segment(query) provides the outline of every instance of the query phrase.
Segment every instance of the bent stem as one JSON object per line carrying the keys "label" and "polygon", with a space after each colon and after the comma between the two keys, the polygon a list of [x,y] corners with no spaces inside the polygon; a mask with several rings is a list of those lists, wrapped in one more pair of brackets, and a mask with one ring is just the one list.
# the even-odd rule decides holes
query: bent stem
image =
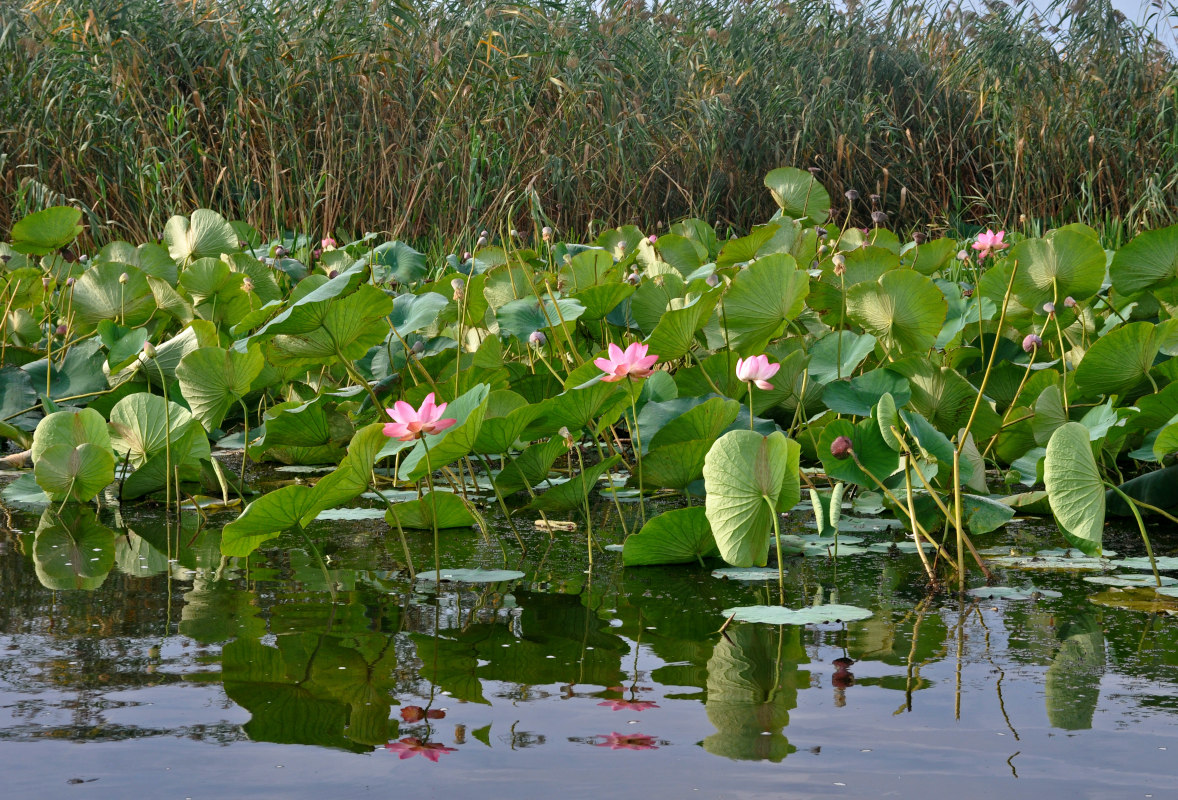
{"label": "bent stem", "polygon": [[769,506],[774,529],[774,538],[776,550],[778,574],[779,594],[779,604],[785,606],[784,591],[783,561],[780,537],[781,539],[779,518],[775,504],[766,496],[762,497]]}
{"label": "bent stem", "polygon": [[435,576],[435,583],[438,591],[441,592],[440,563],[440,545],[435,492],[432,480],[432,466],[426,441],[423,435],[422,440],[425,461],[427,465],[426,480],[429,490],[431,506],[431,520],[434,544]]}
{"label": "bent stem", "polygon": [[1142,516],[1134,500],[1126,494],[1117,486],[1110,484],[1106,484],[1128,505],[1138,525],[1151,566],[1157,588],[1162,586],[1159,572]]}

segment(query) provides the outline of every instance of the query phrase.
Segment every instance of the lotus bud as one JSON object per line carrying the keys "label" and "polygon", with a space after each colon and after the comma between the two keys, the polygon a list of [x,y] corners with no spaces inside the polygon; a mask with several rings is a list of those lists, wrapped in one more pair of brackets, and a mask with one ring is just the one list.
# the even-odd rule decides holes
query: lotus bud
{"label": "lotus bud", "polygon": [[823,244],[818,247],[817,253],[820,255],[824,255],[828,253],[830,249],[828,245]]}
{"label": "lotus bud", "polygon": [[242,287],[245,292],[252,292],[254,288],[254,284],[252,280],[249,276],[243,277]]}
{"label": "lotus bud", "polygon": [[471,259],[472,257],[472,253],[468,251],[464,251],[462,258],[463,262]]}
{"label": "lotus bud", "polygon": [[653,245],[653,244],[657,243],[658,238],[657,235],[651,234],[653,235],[648,236],[648,242]]}
{"label": "lotus bud", "polygon": [[488,237],[484,236],[480,236],[476,243],[476,248],[482,248],[487,246],[488,242]]}
{"label": "lotus bud", "polygon": [[571,447],[575,444],[575,440],[567,426],[563,426],[558,430],[558,435],[563,439],[567,446]]}
{"label": "lotus bud", "polygon": [[844,460],[850,456],[852,452],[852,442],[850,438],[846,436],[839,436],[832,442],[830,447],[831,455],[837,459]]}
{"label": "lotus bud", "polygon": [[877,205],[880,200],[880,195],[872,193],[869,197],[873,206]]}
{"label": "lotus bud", "polygon": [[119,277],[118,280],[120,284],[126,284],[129,280],[129,274],[125,272],[122,272]]}
{"label": "lotus bud", "polygon": [[720,281],[718,275],[712,274],[707,277],[705,281],[710,287],[714,287],[718,286]]}
{"label": "lotus bud", "polygon": [[149,342],[145,342],[142,349],[143,353],[147,358],[151,359],[155,359],[157,355],[156,348]]}
{"label": "lotus bud", "polygon": [[411,347],[414,354],[420,355],[424,350],[424,343],[420,340],[416,340]]}
{"label": "lotus bud", "polygon": [[871,217],[874,224],[878,227],[886,224],[888,219],[886,212],[879,210],[872,211]]}
{"label": "lotus bud", "polygon": [[821,226],[817,226],[814,228],[817,239],[822,239],[828,236],[828,230]]}
{"label": "lotus bud", "polygon": [[66,282],[66,286],[69,288],[72,288],[76,282],[76,279],[73,277],[69,277]]}
{"label": "lotus bud", "polygon": [[1049,302],[1044,303],[1043,308],[1044,313],[1050,315],[1055,313],[1055,307],[1054,303],[1049,301]]}
{"label": "lotus bud", "polygon": [[956,256],[957,260],[963,262],[968,259],[968,254],[966,250],[959,250]]}
{"label": "lotus bud", "polygon": [[517,230],[513,228],[509,232],[509,237],[514,238],[518,238],[519,234]]}
{"label": "lotus bud", "polygon": [[284,258],[288,253],[285,247],[279,245],[274,248],[274,258]]}
{"label": "lotus bud", "polygon": [[48,275],[42,276],[42,283],[44,291],[48,291],[52,283],[51,279]]}
{"label": "lotus bud", "polygon": [[327,272],[329,279],[333,279],[339,276],[339,271],[335,269],[332,269]]}
{"label": "lotus bud", "polygon": [[1067,296],[1064,301],[1065,307],[1071,309],[1076,307],[1077,301],[1071,296]]}
{"label": "lotus bud", "polygon": [[323,251],[317,248],[312,251],[312,257],[318,260],[321,256]]}
{"label": "lotus bud", "polygon": [[815,270],[819,268],[820,262],[817,260],[819,259],[815,259],[811,261],[810,268]]}
{"label": "lotus bud", "polygon": [[820,168],[813,166],[807,168],[811,175],[816,178],[820,172]]}
{"label": "lotus bud", "polygon": [[549,226],[544,226],[541,231],[542,237],[545,242],[551,242],[553,235],[553,229]]}
{"label": "lotus bud", "polygon": [[626,280],[630,284],[636,286],[640,283],[641,279],[641,275],[636,271],[629,274]]}
{"label": "lotus bud", "polygon": [[541,331],[538,330],[531,333],[528,338],[529,344],[534,347],[540,348],[546,345],[547,341],[546,335]]}
{"label": "lotus bud", "polygon": [[89,256],[85,254],[83,254],[78,257],[78,260],[84,263],[88,262],[89,260]]}
{"label": "lotus bud", "polygon": [[913,240],[916,245],[923,245],[927,240],[927,235],[922,232],[917,232],[913,234]]}
{"label": "lotus bud", "polygon": [[68,332],[67,326],[63,324],[59,324],[56,329],[56,335],[60,337],[66,336]]}
{"label": "lotus bud", "polygon": [[1033,352],[1036,348],[1041,347],[1043,343],[1042,339],[1037,335],[1032,333],[1027,335],[1023,340],[1022,347],[1025,352],[1029,353]]}
{"label": "lotus bud", "polygon": [[484,229],[479,234],[481,238],[489,238],[490,235],[488,231]]}
{"label": "lotus bud", "polygon": [[620,242],[615,245],[612,254],[614,261],[619,261],[623,259],[625,255],[625,246]]}
{"label": "lotus bud", "polygon": [[60,254],[63,260],[67,263],[72,263],[77,260],[77,256],[68,248],[63,248],[60,250]]}
{"label": "lotus bud", "polygon": [[327,251],[334,250],[338,245],[337,241],[329,235],[321,240],[320,246],[323,251]]}
{"label": "lotus bud", "polygon": [[850,204],[858,200],[860,196],[857,190],[853,189],[849,189],[844,192],[844,196]]}
{"label": "lotus bud", "polygon": [[843,276],[846,272],[846,257],[841,253],[837,253],[832,256],[831,260],[833,265],[833,271],[836,276]]}

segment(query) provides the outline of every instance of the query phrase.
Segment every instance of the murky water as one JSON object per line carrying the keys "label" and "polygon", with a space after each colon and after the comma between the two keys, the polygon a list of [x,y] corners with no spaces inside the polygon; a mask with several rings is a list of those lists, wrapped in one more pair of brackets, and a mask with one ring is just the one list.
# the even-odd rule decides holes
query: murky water
{"label": "murky water", "polygon": [[[72,519],[70,529],[88,531],[71,547],[36,515],[15,512],[0,552],[0,759],[5,797],[28,798],[674,797],[910,797],[1097,798],[1174,797],[1178,766],[1178,624],[1170,617],[1095,605],[1088,598],[1102,590],[1075,574],[1005,573],[1005,582],[1063,593],[1017,601],[925,597],[916,555],[876,553],[788,561],[787,602],[796,608],[821,594],[873,610],[871,620],[799,628],[733,623],[722,635],[723,608],[775,600],[776,586],[715,579],[699,566],[623,569],[617,552],[601,552],[587,573],[583,533],[525,532],[526,554],[506,531],[503,546],[469,531],[443,533],[444,566],[519,569],[526,578],[489,585],[443,585],[407,579],[399,540],[381,521],[319,522],[311,531],[326,559],[326,574],[300,536],[277,539],[246,563],[220,558],[216,517],[199,533],[190,520],[179,532],[147,513]],[[1023,523],[986,538],[985,546],[1057,545]],[[430,535],[410,534],[418,569],[433,564]],[[622,540],[605,506],[597,533],[606,543]],[[1178,536],[1158,529],[1154,549],[1174,555]],[[1126,535],[1109,546],[1135,556],[1139,544]]]}

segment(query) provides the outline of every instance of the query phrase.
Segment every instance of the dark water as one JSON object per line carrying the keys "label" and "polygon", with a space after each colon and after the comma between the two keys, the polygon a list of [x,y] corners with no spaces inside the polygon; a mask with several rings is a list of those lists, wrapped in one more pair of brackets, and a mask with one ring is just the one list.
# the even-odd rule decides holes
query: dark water
{"label": "dark water", "polygon": [[[869,621],[799,628],[734,623],[720,635],[724,608],[773,600],[766,585],[717,580],[701,567],[621,569],[619,553],[601,552],[587,573],[583,534],[524,532],[530,549],[523,555],[508,532],[503,546],[472,531],[443,533],[444,565],[520,569],[527,578],[500,584],[452,586],[408,581],[397,537],[380,521],[316,523],[312,533],[328,558],[327,577],[301,537],[282,537],[246,563],[220,558],[216,516],[205,530],[166,528],[157,514],[105,512],[70,524],[116,528],[113,553],[94,529],[68,557],[85,564],[84,590],[49,589],[64,579],[50,530],[33,543],[39,515],[14,512],[0,552],[0,758],[5,798],[687,797],[730,798],[790,797],[1119,798],[1178,797],[1178,627],[1172,617],[1099,606],[1088,599],[1100,590],[1075,574],[1006,573],[1007,582],[1061,591],[1064,597],[1012,601],[925,597],[916,555],[864,554],[834,559],[791,559],[786,574],[788,603],[797,608],[821,593],[874,611]],[[1024,524],[990,537],[984,545],[1059,544]],[[410,534],[419,569],[433,561],[429,534]],[[1173,555],[1178,537],[1158,530],[1154,548]],[[1111,545],[1136,556],[1131,537]],[[610,527],[601,538],[620,542],[621,533]]]}

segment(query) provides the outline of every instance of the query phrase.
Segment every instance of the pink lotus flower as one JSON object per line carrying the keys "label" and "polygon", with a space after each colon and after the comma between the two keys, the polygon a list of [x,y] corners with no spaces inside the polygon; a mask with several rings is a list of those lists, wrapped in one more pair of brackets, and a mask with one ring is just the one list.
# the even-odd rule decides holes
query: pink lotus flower
{"label": "pink lotus flower", "polygon": [[1007,248],[1009,244],[1003,241],[1005,233],[1003,230],[996,233],[989,229],[979,235],[971,247],[978,252],[978,258],[983,259],[990,255],[995,251]]}
{"label": "pink lotus flower", "polygon": [[657,355],[647,355],[648,345],[637,343],[630,344],[625,351],[611,342],[608,346],[608,358],[596,358],[594,364],[607,374],[601,380],[608,382],[619,381],[626,377],[633,379],[645,378],[652,373],[652,368],[658,359]]}
{"label": "pink lotus flower", "polygon": [[416,755],[421,755],[432,762],[437,763],[440,756],[445,753],[456,752],[456,748],[447,747],[439,743],[431,743],[425,742],[415,737],[405,737],[396,742],[391,742],[385,745],[385,749],[398,754],[401,761]]}
{"label": "pink lotus flower", "polygon": [[614,711],[627,710],[640,712],[649,709],[658,707],[657,703],[650,701],[645,701],[618,699],[604,701],[596,705],[601,706],[605,706]]}
{"label": "pink lotus flower", "polygon": [[594,745],[598,747],[608,747],[612,750],[647,750],[658,749],[653,736],[638,734],[625,734],[614,732],[608,735],[600,735],[605,740]]}
{"label": "pink lotus flower", "polygon": [[767,355],[759,355],[746,359],[738,359],[736,367],[736,375],[739,380],[753,383],[762,390],[770,390],[774,387],[769,381],[779,370],[781,364],[768,361]]}
{"label": "pink lotus flower", "polygon": [[419,438],[426,434],[435,434],[455,424],[457,420],[452,418],[442,420],[441,415],[446,410],[447,402],[435,406],[435,395],[431,392],[426,396],[419,410],[414,408],[404,401],[397,401],[392,409],[385,409],[392,421],[383,426],[383,435],[403,441],[408,441]]}

